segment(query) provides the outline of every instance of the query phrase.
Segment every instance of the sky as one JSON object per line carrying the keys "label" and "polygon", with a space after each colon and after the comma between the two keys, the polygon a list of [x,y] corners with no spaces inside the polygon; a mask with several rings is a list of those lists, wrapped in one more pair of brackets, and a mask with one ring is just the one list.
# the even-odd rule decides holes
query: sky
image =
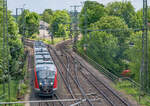
{"label": "sky", "polygon": [[[74,5],[83,5],[83,2],[86,0],[8,0],[8,6],[9,10],[13,11],[13,14],[15,14],[15,10],[16,8],[20,8],[23,7],[24,3],[25,4],[25,8],[38,13],[42,13],[44,10],[45,9],[50,8],[54,10],[63,9],[71,10],[71,7],[69,6]],[[141,8],[142,8],[143,3],[141,2],[144,0],[128,0],[131,1],[134,6],[135,9],[137,10]],[[110,2],[117,1],[124,1],[126,0],[93,0],[95,1],[96,1],[105,5]],[[150,0],[146,0],[148,1],[148,6],[150,6]],[[92,0],[90,0],[92,1],[94,1]]]}

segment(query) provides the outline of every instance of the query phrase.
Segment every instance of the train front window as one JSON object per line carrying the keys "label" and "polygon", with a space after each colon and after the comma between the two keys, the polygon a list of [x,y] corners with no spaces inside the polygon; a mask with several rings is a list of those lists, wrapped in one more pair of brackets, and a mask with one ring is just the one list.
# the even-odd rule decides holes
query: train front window
{"label": "train front window", "polygon": [[55,77],[55,71],[46,70],[43,70],[39,71],[38,75],[39,73],[39,78],[42,79],[54,79]]}

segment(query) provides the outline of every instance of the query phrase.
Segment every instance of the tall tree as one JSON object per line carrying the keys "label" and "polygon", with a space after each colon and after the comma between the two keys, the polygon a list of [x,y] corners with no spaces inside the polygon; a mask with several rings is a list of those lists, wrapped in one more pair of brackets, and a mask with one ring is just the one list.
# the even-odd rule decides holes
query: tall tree
{"label": "tall tree", "polygon": [[[60,36],[64,36],[65,33],[65,36],[68,36],[69,32],[69,31],[66,30],[69,29],[69,24],[71,21],[70,17],[67,11],[65,10],[59,11],[61,10],[58,10],[53,13],[53,18],[51,26],[50,24],[50,29],[51,29],[54,36],[56,37]],[[63,32],[64,34],[62,34]]]}
{"label": "tall tree", "polygon": [[106,8],[107,8],[108,12],[109,15],[113,16],[117,16],[125,20],[125,21],[129,28],[135,28],[139,27],[139,25],[137,21],[138,21],[137,18],[135,10],[133,6],[130,1],[125,1],[127,2],[113,2],[108,4]]}
{"label": "tall tree", "polygon": [[39,29],[38,31],[39,27],[40,17],[37,13],[33,12],[28,11],[30,10],[25,10],[21,15],[19,18],[19,30],[20,34],[24,35],[24,34],[28,37],[29,37],[36,33],[39,33]]}
{"label": "tall tree", "polygon": [[[125,61],[127,58],[125,52],[128,48],[128,36],[129,38],[131,33],[128,29],[128,27],[123,19],[120,18],[115,16],[103,16],[105,17],[101,17],[99,21],[96,22],[91,24],[89,29],[98,30],[102,29],[100,30],[102,31],[95,31],[91,33],[91,40],[90,37],[83,37],[79,44],[78,45],[81,50],[83,50],[82,46],[85,44],[89,45],[88,46],[88,49],[89,51],[87,55],[88,55],[96,61],[102,65],[108,68],[111,72],[119,74],[123,71],[122,70],[126,69],[128,65]],[[125,30],[120,30],[120,29],[124,29]],[[93,51],[92,52],[92,53],[89,52]],[[90,36],[89,34],[88,36]]]}
{"label": "tall tree", "polygon": [[[6,32],[7,28],[6,21],[6,8],[3,8],[0,4],[0,77],[2,74],[2,66],[4,69],[4,66],[6,71],[8,68],[7,60],[8,61],[9,59],[9,67],[10,65],[9,69],[10,73],[11,74],[13,78],[16,75],[13,73],[17,73],[19,71],[19,67],[16,66],[19,66],[20,61],[22,58],[24,54],[23,51],[23,45],[20,39],[20,36],[18,34],[18,26],[15,22],[15,20],[13,16],[11,16],[11,13],[8,9],[7,14],[8,31],[8,35]],[[4,9],[4,14],[5,22],[3,19],[3,11]],[[5,29],[3,29],[3,24],[5,24]],[[7,43],[7,35],[8,37],[8,46]],[[4,36],[4,31],[5,33],[5,39]],[[5,63],[5,67],[4,65],[3,63]],[[2,4],[1,0],[0,1]],[[4,46],[5,48],[2,47]]]}
{"label": "tall tree", "polygon": [[[141,9],[137,11],[137,12],[138,22],[139,20],[141,27],[143,23],[143,9]],[[147,13],[148,17],[148,23],[150,23],[150,7],[148,7],[148,15]]]}
{"label": "tall tree", "polygon": [[86,24],[87,26],[88,28],[90,24],[96,22],[97,21],[102,17],[108,14],[107,13],[107,12],[103,4],[99,4],[98,2],[94,1],[85,1],[84,7],[82,9],[80,14],[79,15],[79,21],[80,25],[79,25],[81,29],[85,29]]}
{"label": "tall tree", "polygon": [[53,11],[50,9],[45,9],[42,15],[42,20],[50,24],[52,20]]}

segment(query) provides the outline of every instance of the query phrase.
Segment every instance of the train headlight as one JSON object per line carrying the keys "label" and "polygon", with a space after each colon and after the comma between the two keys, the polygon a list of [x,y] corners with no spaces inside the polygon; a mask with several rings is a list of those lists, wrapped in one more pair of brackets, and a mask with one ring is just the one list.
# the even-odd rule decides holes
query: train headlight
{"label": "train headlight", "polygon": [[52,85],[53,85],[53,82],[49,83]]}
{"label": "train headlight", "polygon": [[41,81],[40,83],[40,87],[42,85]]}

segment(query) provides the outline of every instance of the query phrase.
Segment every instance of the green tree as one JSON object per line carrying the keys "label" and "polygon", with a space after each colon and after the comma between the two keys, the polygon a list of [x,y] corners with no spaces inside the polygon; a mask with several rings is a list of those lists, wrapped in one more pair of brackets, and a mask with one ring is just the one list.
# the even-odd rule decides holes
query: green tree
{"label": "green tree", "polygon": [[[137,17],[141,27],[142,27],[143,23],[143,9],[141,9],[137,11]],[[148,17],[148,23],[150,23],[150,7],[148,7],[148,15],[147,13]]]}
{"label": "green tree", "polygon": [[[20,39],[20,36],[18,34],[18,26],[15,22],[15,20],[13,16],[11,16],[11,12],[9,10],[7,13],[9,14],[7,14],[8,30],[8,48],[7,47],[7,36],[6,31],[7,33],[6,28],[7,30],[6,24],[6,20],[5,21],[5,39],[3,39],[3,33],[4,35],[3,26],[3,21],[4,23],[3,16],[3,9],[1,5],[0,6],[0,77],[3,73],[4,74],[2,70],[2,66],[4,68],[5,66],[5,70],[8,70],[8,66],[7,62],[9,59],[9,67],[10,65],[9,70],[12,77],[14,77],[15,76],[14,71],[16,74],[19,70],[20,69],[16,67],[17,65],[20,61],[24,54],[23,49],[23,45]],[[4,9],[5,11],[5,20],[6,18],[6,12],[6,8]],[[3,50],[3,46],[4,44],[5,48]],[[4,40],[5,42],[5,43],[3,42]],[[8,50],[8,51],[7,53],[7,48]],[[2,4],[1,0],[0,1]],[[13,63],[16,62],[15,64]],[[4,63],[6,64],[3,64]]]}
{"label": "green tree", "polygon": [[[86,43],[85,42],[85,38],[84,36],[78,44],[77,43],[78,47],[78,50],[82,52],[86,53],[86,55],[87,55],[95,61],[103,66],[108,68],[111,72],[116,73],[120,73],[120,63],[119,65],[117,60],[116,62],[116,58],[119,47],[118,45],[118,41],[116,37],[109,33],[105,32],[93,31],[95,32],[90,33],[90,36],[88,33],[87,39],[86,37],[87,41]],[[84,44],[88,44],[87,45],[87,48],[85,52],[82,46]]]}
{"label": "green tree", "polygon": [[50,9],[45,9],[42,15],[42,20],[50,24],[52,20],[53,16],[52,18],[53,14],[53,11]]}
{"label": "green tree", "polygon": [[94,30],[98,29],[105,30],[109,33],[111,33],[116,37],[119,39],[119,46],[122,42],[123,44],[128,36],[129,37],[131,33],[130,32],[129,30],[128,32],[128,27],[123,19],[120,18],[115,16],[106,16],[104,17],[103,17],[98,21],[92,24],[91,23],[90,29],[96,29]]}
{"label": "green tree", "polygon": [[[80,46],[80,48],[85,44],[91,45],[92,43],[93,45],[93,47],[90,46],[89,48],[89,52],[93,51],[92,52],[91,56],[90,54],[89,56],[98,62],[106,67],[111,71],[114,73],[119,74],[125,69],[128,68],[128,64],[125,61],[128,59],[126,54],[125,53],[125,52],[128,48],[128,37],[130,37],[131,33],[132,32],[128,30],[128,26],[126,25],[124,20],[118,17],[114,16],[103,16],[105,17],[101,17],[99,21],[96,22],[91,24],[89,29],[98,30],[102,29],[101,30],[99,33],[97,31],[92,33],[92,37],[96,37],[93,40],[89,39],[87,40],[88,37],[83,37],[81,43],[77,46]],[[96,44],[95,44],[96,42],[100,42]],[[92,42],[91,43],[91,44],[88,43]],[[115,49],[112,48],[114,47]],[[123,29],[125,30],[122,30]],[[98,51],[100,52],[97,52]]]}
{"label": "green tree", "polygon": [[[129,42],[132,43],[132,47],[131,45],[130,47],[127,51],[126,49],[126,54],[128,55],[129,59],[129,69],[130,69],[132,73],[132,77],[134,80],[139,82],[140,78],[139,80],[140,76],[140,71],[142,56],[142,31],[140,31],[138,32],[132,33],[130,37]],[[148,51],[150,51],[150,43],[148,43]],[[150,37],[148,36],[148,42],[150,41]],[[147,68],[150,68],[150,63],[148,65],[149,67]],[[148,52],[148,55],[150,55],[150,52]],[[150,33],[149,31],[148,35],[150,34]],[[149,59],[147,60],[150,60],[150,56]],[[150,71],[149,74],[150,76]]]}
{"label": "green tree", "polygon": [[33,12],[28,11],[30,10],[25,10],[21,15],[19,18],[19,30],[20,34],[24,35],[24,33],[26,37],[29,37],[36,33],[39,33],[39,27],[40,17],[37,13]]}
{"label": "green tree", "polygon": [[90,24],[96,22],[97,21],[102,17],[108,14],[107,13],[107,12],[103,4],[99,4],[98,2],[94,1],[85,1],[84,7],[82,9],[80,14],[79,15],[79,22],[80,24],[79,25],[81,29],[85,29],[85,26],[86,24],[88,28]]}
{"label": "green tree", "polygon": [[52,24],[51,23],[50,28],[52,32],[55,37],[63,37],[64,35],[61,34],[64,33],[65,33],[65,37],[66,35],[67,37],[69,33],[70,32],[66,30],[69,29],[70,24],[69,26],[69,24],[71,21],[70,17],[67,11],[63,10],[62,11],[58,10],[53,13],[53,17]]}
{"label": "green tree", "polygon": [[136,28],[140,27],[138,22],[135,10],[133,6],[130,1],[125,1],[127,2],[113,2],[108,4],[106,8],[107,8],[108,12],[109,15],[112,16],[117,16],[123,19],[124,19],[124,20],[130,29],[131,28]]}

